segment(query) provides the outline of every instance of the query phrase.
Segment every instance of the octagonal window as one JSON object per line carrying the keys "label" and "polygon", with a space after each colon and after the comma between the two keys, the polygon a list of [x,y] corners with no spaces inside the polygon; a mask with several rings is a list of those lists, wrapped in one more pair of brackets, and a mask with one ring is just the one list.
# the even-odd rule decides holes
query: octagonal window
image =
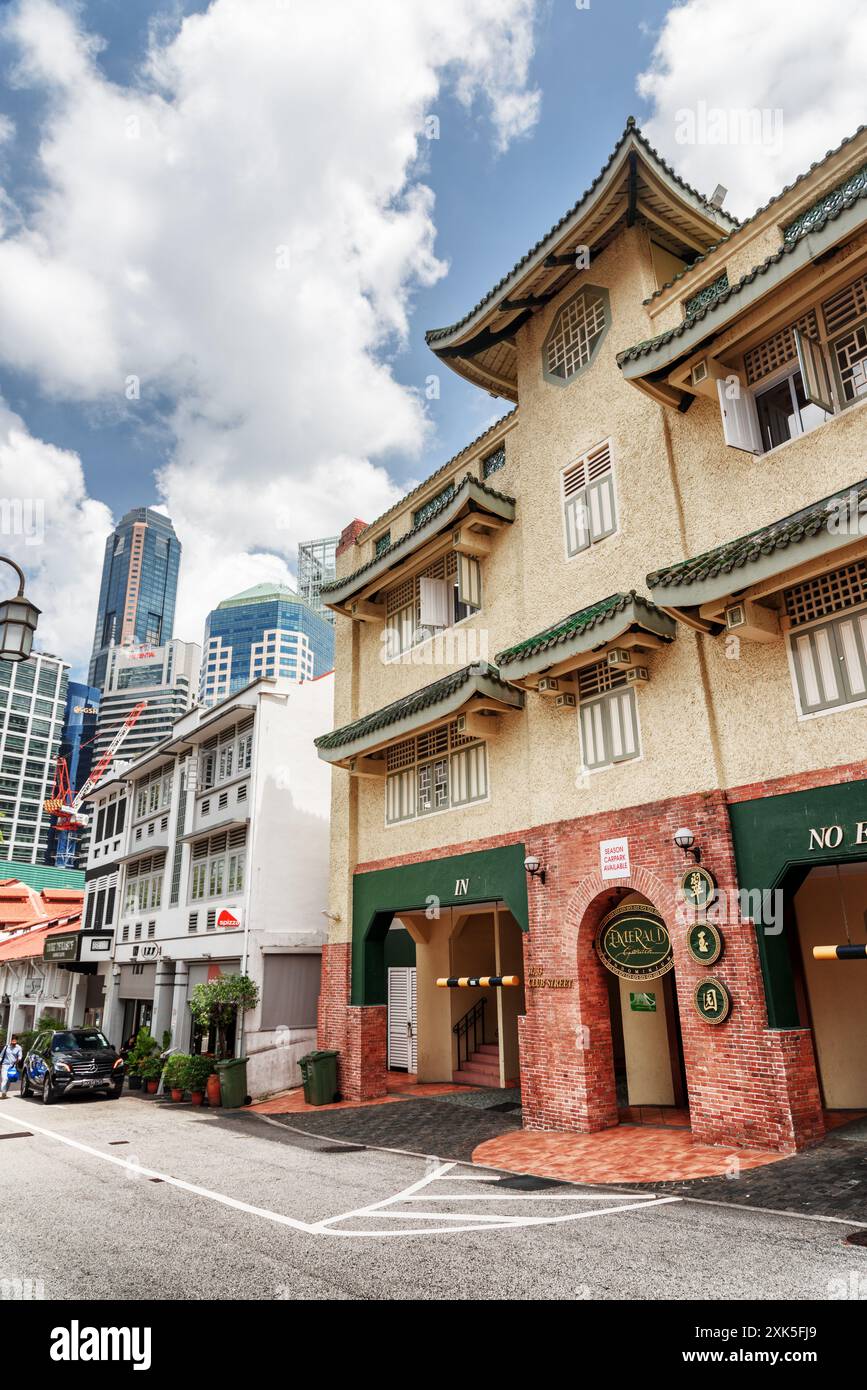
{"label": "octagonal window", "polygon": [[546,379],[561,384],[565,384],[590,365],[610,324],[609,296],[607,290],[588,285],[564,304],[558,313],[543,345],[543,371]]}

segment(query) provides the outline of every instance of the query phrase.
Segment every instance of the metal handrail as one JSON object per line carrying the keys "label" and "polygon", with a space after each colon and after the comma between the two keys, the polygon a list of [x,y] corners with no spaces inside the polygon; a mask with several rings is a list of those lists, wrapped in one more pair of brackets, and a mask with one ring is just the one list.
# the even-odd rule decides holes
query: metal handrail
{"label": "metal handrail", "polygon": [[475,1002],[467,1012],[453,1027],[453,1032],[457,1039],[457,1066],[461,1068],[462,1058],[462,1044],[465,1052],[464,1060],[468,1061],[470,1056],[469,1037],[471,1029],[473,1036],[473,1052],[477,1051],[480,1045],[479,1032],[481,1032],[481,1044],[485,1043],[485,1011],[487,999],[483,997]]}

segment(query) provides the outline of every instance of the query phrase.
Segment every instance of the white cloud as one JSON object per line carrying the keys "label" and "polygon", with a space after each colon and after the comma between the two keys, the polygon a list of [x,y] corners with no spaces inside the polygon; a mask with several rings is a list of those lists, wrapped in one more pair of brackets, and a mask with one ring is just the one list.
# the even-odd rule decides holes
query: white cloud
{"label": "white cloud", "polygon": [[[748,216],[864,121],[864,74],[867,67],[867,9],[861,0],[837,0],[830,6],[804,0],[725,0],[686,0],[667,11],[648,69],[638,78],[639,94],[653,102],[652,119],[644,124],[646,134],[686,180],[709,195],[719,182],[730,190],[725,207],[741,217]],[[730,135],[741,128],[738,112],[764,112],[762,139],[747,143],[714,139],[713,132]],[[686,111],[711,138],[699,143],[683,142],[688,131]]]}
{"label": "white cloud", "polygon": [[[88,497],[80,457],[31,436],[23,420],[0,399],[0,550],[16,561],[25,572],[27,596],[42,610],[35,639],[35,648],[57,654],[81,669],[90,656],[105,537],[113,522],[107,506]],[[0,594],[5,598],[15,591],[15,579],[10,567],[0,565]]]}
{"label": "white cloud", "polygon": [[59,399],[124,404],[127,379],[139,378],[143,401],[169,398],[176,447],[158,482],[184,546],[176,635],[198,640],[204,612],[230,588],[285,575],[298,540],[335,531],[357,514],[371,520],[399,495],[385,467],[394,457],[417,458],[428,428],[421,394],[397,384],[386,359],[405,342],[414,289],[434,283],[447,269],[435,255],[434,195],[420,179],[426,151],[422,125],[448,83],[470,115],[484,112],[497,150],[531,129],[540,99],[528,86],[535,0],[437,0],[436,4],[347,0],[215,0],[206,13],[188,17],[175,34],[155,27],[146,66],[129,88],[108,83],[97,64],[98,40],[81,32],[75,12],[49,0],[18,0],[5,25],[17,55],[16,82],[37,88],[47,101],[38,155],[44,187],[33,210],[0,241],[0,360],[30,374]]}

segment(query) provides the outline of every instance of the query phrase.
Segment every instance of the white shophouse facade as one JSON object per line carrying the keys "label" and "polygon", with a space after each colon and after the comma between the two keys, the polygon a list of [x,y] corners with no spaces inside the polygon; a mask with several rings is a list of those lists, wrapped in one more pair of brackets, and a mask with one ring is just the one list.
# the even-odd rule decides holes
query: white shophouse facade
{"label": "white shophouse facade", "polygon": [[[116,836],[105,845],[95,834],[90,848],[84,922],[88,923],[91,893],[103,892],[103,912],[93,909],[91,926],[114,930],[113,960],[106,967],[104,1028],[116,1045],[145,1023],[157,1037],[170,1030],[173,1046],[185,1051],[199,1047],[187,1002],[194,987],[217,974],[247,973],[260,986],[260,1005],[245,1016],[235,1040],[235,1051],[248,1057],[248,1089],[255,1098],[298,1082],[297,1059],[315,1045],[321,950],[326,933],[330,792],[329,773],[317,756],[311,739],[332,713],[333,675],[299,684],[280,678],[258,680],[213,708],[192,710],[175,724],[171,737],[135,760],[123,774],[128,802],[119,847]],[[118,795],[118,781],[99,787],[92,808],[94,827],[110,798]]]}

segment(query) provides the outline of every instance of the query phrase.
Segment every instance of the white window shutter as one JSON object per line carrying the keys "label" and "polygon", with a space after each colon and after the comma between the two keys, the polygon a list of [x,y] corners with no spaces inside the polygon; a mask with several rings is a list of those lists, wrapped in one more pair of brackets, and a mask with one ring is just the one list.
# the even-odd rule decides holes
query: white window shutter
{"label": "white window shutter", "polygon": [[476,609],[481,608],[481,568],[478,560],[473,557],[458,553],[458,597],[460,602]]}
{"label": "white window shutter", "polygon": [[717,387],[722,419],[725,442],[730,447],[756,454],[762,453],[763,449],[755,400],[752,392],[742,384],[736,394],[730,397],[727,393],[731,388],[726,379],[717,378]]}
{"label": "white window shutter", "polygon": [[420,622],[423,627],[448,627],[451,623],[448,600],[449,596],[449,589],[446,581],[423,577],[419,579],[420,591]]}
{"label": "white window shutter", "polygon": [[793,331],[805,394],[808,400],[828,413],[833,414],[832,392],[827,364],[823,350],[820,344],[802,332],[796,327]]}
{"label": "white window shutter", "polygon": [[586,494],[584,490],[566,499],[564,506],[565,516],[567,555],[571,557],[589,546],[590,542],[590,534],[586,498]]}
{"label": "white window shutter", "polygon": [[607,761],[605,743],[603,701],[598,700],[584,704],[580,708],[581,749],[585,766],[590,769],[604,766]]}
{"label": "white window shutter", "polygon": [[587,510],[589,515],[590,537],[594,542],[616,531],[616,524],[613,476],[609,473],[592,483],[587,488]]}

